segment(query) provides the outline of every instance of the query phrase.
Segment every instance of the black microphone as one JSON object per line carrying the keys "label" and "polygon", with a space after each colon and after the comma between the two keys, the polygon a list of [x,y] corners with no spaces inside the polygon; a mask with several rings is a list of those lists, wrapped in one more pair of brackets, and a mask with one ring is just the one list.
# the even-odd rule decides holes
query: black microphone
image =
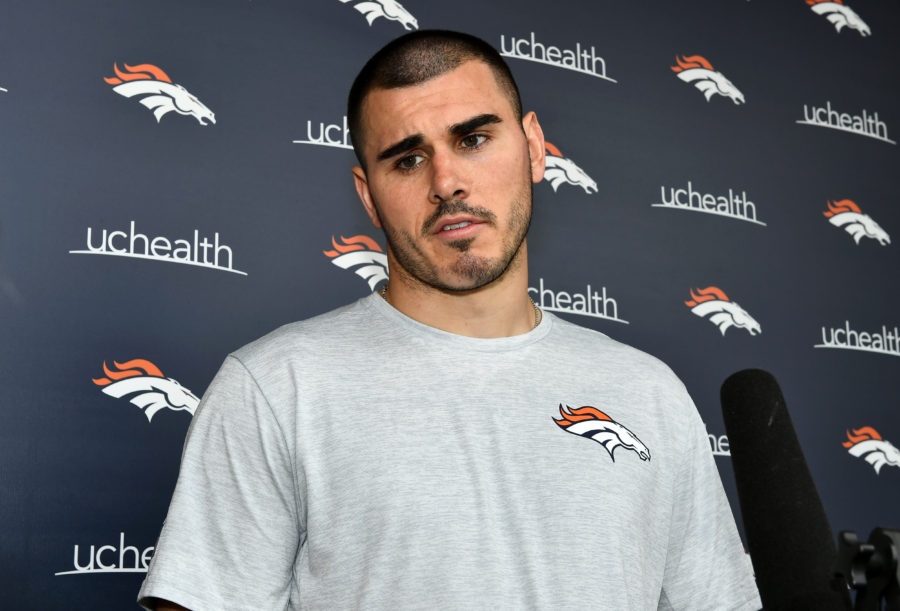
{"label": "black microphone", "polygon": [[833,534],[801,449],[779,385],[770,373],[757,369],[747,369],[731,375],[721,387],[721,403],[749,551],[765,611],[795,610],[842,611],[852,608],[847,586],[834,579],[836,548]]}

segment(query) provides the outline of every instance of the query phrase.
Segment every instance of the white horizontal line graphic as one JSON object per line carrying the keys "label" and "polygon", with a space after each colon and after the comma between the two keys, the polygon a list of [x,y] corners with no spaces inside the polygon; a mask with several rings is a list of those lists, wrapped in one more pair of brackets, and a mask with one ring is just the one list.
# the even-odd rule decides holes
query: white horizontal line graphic
{"label": "white horizontal line graphic", "polygon": [[881,349],[859,347],[861,346],[842,345],[816,344],[813,348],[825,348],[836,349],[853,350],[888,355],[900,357],[900,352]]}
{"label": "white horizontal line graphic", "polygon": [[631,324],[625,320],[594,313],[581,311],[570,309],[563,309],[556,307],[552,307],[539,305],[540,309],[560,313],[572,314],[597,318],[608,320],[625,324]]}
{"label": "white horizontal line graphic", "polygon": [[867,137],[896,145],[896,142],[888,138],[883,138],[877,135],[869,134],[869,133],[837,125],[803,120],[797,120],[796,123],[806,125],[830,128],[850,133]]}
{"label": "white horizontal line graphic", "polygon": [[113,256],[133,258],[190,265],[210,269],[229,272],[241,275],[248,276],[246,272],[224,267],[203,263],[169,257],[154,257],[156,256],[124,252],[120,253],[116,252],[98,252],[87,250],[69,250],[70,254],[106,255]]}
{"label": "white horizontal line graphic", "polygon": [[617,84],[616,80],[601,74],[588,70],[566,66],[565,64],[539,59],[529,56],[524,56],[507,53],[501,53],[502,56],[540,63],[551,66],[594,76]]}
{"label": "white horizontal line graphic", "polygon": [[292,140],[293,143],[303,144],[307,144],[321,146],[326,146],[350,150],[354,148],[350,145],[345,145],[341,143],[321,142],[305,140]]}
{"label": "white horizontal line graphic", "polygon": [[67,571],[54,573],[55,576],[82,574],[101,573],[147,573],[147,568],[109,568],[107,569],[87,569]]}
{"label": "white horizontal line graphic", "polygon": [[767,226],[766,223],[747,217],[725,213],[688,206],[681,206],[658,203],[655,203],[650,206],[672,209],[697,212],[701,212],[753,223],[763,226]]}

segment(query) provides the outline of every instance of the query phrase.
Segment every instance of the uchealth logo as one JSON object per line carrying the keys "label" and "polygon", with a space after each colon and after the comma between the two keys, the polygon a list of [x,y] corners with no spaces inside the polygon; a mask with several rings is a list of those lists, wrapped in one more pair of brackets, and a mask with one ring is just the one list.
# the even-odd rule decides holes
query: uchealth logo
{"label": "uchealth logo", "polygon": [[354,7],[359,12],[364,15],[370,27],[376,19],[381,18],[391,21],[397,21],[407,30],[418,29],[418,25],[417,21],[400,3],[395,0],[372,0],[359,2],[356,0],[339,0],[343,3],[355,2]]}
{"label": "uchealth logo", "polygon": [[156,365],[146,359],[134,359],[123,363],[114,362],[115,370],[110,370],[104,361],[103,368],[106,377],[92,379],[93,383],[102,388],[103,393],[119,399],[127,397],[131,403],[143,410],[149,422],[161,409],[169,409],[175,411],[186,411],[193,415],[199,403],[198,397],[174,379],[165,377]]}
{"label": "uchealth logo", "polygon": [[99,244],[95,244],[93,228],[88,227],[86,234],[86,249],[68,251],[73,254],[108,255],[184,264],[224,271],[246,276],[247,273],[233,268],[233,252],[230,247],[220,242],[219,232],[215,232],[212,241],[206,236],[201,236],[200,231],[194,228],[192,239],[172,239],[162,236],[150,236],[136,231],[136,223],[132,219],[128,231],[103,229],[96,232],[96,237],[100,237]]}
{"label": "uchealth logo", "polygon": [[707,319],[719,328],[723,336],[731,326],[744,329],[753,337],[761,332],[761,326],[750,314],[735,302],[731,300],[720,288],[712,286],[702,289],[690,290],[692,299],[684,302],[695,315]]}
{"label": "uchealth logo", "polygon": [[602,286],[598,290],[587,284],[583,292],[577,291],[554,290],[545,284],[545,280],[540,276],[537,287],[528,287],[528,292],[535,304],[544,310],[569,314],[574,314],[613,321],[625,324],[629,324],[627,320],[618,317],[618,305],[615,299],[608,296],[606,287]]}
{"label": "uchealth logo", "polygon": [[861,428],[846,431],[847,439],[842,444],[853,457],[862,458],[874,468],[876,474],[880,474],[880,469],[886,465],[900,468],[900,450],[882,437],[874,428],[866,426]]}
{"label": "uchealth logo", "polygon": [[696,88],[702,92],[708,101],[716,94],[729,98],[736,104],[746,103],[743,94],[720,72],[715,70],[710,62],[704,57],[700,55],[676,57],[676,65],[669,68],[684,82],[693,84]]}
{"label": "uchealth logo", "polygon": [[826,101],[825,106],[803,105],[803,120],[796,120],[797,124],[828,128],[863,136],[896,145],[896,141],[889,138],[888,127],[885,122],[881,120],[877,111],[872,112],[862,109],[859,114],[853,115],[846,112],[839,112],[833,108],[830,101]]}
{"label": "uchealth logo", "polygon": [[839,32],[845,27],[856,30],[864,37],[871,35],[871,31],[867,24],[849,7],[843,4],[842,0],[806,0],[812,11],[819,15],[825,16],[828,21],[834,25],[837,32]]}
{"label": "uchealth logo", "polygon": [[125,71],[120,70],[114,63],[115,77],[104,78],[105,82],[114,86],[113,91],[127,98],[138,97],[141,104],[152,111],[158,123],[168,113],[173,111],[181,115],[192,116],[202,125],[216,124],[214,113],[181,85],[173,83],[170,77],[160,68],[151,64],[143,64],[132,66],[124,64]]}
{"label": "uchealth logo", "polygon": [[895,326],[890,330],[885,324],[878,331],[860,331],[852,328],[849,320],[845,320],[844,326],[827,328],[824,325],[821,329],[822,344],[815,344],[813,348],[823,348],[853,350],[896,356],[900,356],[900,330]]}
{"label": "uchealth logo", "polygon": [[714,456],[731,457],[729,441],[727,435],[717,435],[706,432],[707,434],[710,445],[711,452]]}
{"label": "uchealth logo", "polygon": [[349,129],[347,117],[343,116],[341,124],[326,124],[320,121],[317,128],[311,120],[307,120],[307,139],[303,140],[293,140],[292,142],[296,144],[306,144],[347,149],[351,150],[353,149],[349,134]]}
{"label": "uchealth logo", "polygon": [[642,461],[649,461],[651,457],[649,449],[634,433],[599,409],[591,406],[585,406],[578,408],[572,408],[559,403],[560,419],[553,418],[554,422],[563,430],[571,434],[594,440],[606,449],[614,463],[615,462],[614,451],[620,447],[635,452]]}
{"label": "uchealth logo", "polygon": [[324,250],[323,254],[330,258],[333,264],[345,270],[351,270],[366,281],[373,292],[378,284],[388,280],[388,269],[387,256],[373,239],[364,235],[357,235],[349,238],[341,237],[341,243],[337,242],[332,235],[333,250]]}
{"label": "uchealth logo", "polygon": [[74,544],[73,569],[56,572],[55,576],[79,575],[99,573],[146,573],[154,552],[155,546],[149,546],[142,549],[130,545],[126,545],[124,532],[120,532],[118,545],[112,544],[97,545],[92,543],[89,548]]}
{"label": "uchealth logo", "polygon": [[544,177],[551,185],[555,192],[561,184],[566,183],[583,188],[587,194],[598,192],[597,184],[590,176],[570,159],[564,156],[558,148],[549,142],[545,142],[546,159],[546,166]]}
{"label": "uchealth logo", "polygon": [[500,54],[505,57],[525,60],[574,71],[592,76],[614,83],[618,82],[607,75],[606,60],[602,57],[597,55],[593,45],[588,49],[579,42],[575,43],[574,49],[568,48],[562,48],[537,41],[535,33],[530,31],[530,38],[500,35]]}
{"label": "uchealth logo", "polygon": [[727,195],[716,195],[695,190],[690,179],[685,187],[660,187],[661,194],[660,202],[651,204],[652,207],[657,207],[706,213],[766,226],[765,222],[758,221],[755,203],[747,198],[747,193],[743,189],[739,194],[735,189],[729,188]]}
{"label": "uchealth logo", "polygon": [[890,244],[890,236],[868,215],[863,213],[857,204],[850,199],[835,201],[829,201],[827,210],[822,213],[832,225],[843,229],[852,236],[857,246],[863,237],[870,238],[877,241],[883,246]]}

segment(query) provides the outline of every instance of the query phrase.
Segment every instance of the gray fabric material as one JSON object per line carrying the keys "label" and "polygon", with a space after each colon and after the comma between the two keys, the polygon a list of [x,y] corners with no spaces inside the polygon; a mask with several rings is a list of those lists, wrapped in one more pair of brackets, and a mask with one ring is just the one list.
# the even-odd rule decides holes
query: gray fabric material
{"label": "gray fabric material", "polygon": [[[512,338],[470,339],[418,324],[373,295],[334,312],[281,328],[229,356],[208,390],[190,428],[172,504],[140,596],[167,598],[197,611],[212,609],[755,609],[762,607],[709,448],[704,426],[681,382],[657,359],[547,313],[536,330]],[[566,431],[557,424],[560,406],[593,406],[638,438],[651,453],[648,461],[623,445],[611,453],[596,440]]]}

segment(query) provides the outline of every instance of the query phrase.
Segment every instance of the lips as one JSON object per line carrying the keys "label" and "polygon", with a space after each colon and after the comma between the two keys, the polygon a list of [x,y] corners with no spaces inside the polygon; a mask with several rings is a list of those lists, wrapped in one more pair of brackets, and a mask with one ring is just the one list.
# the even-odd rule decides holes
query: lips
{"label": "lips", "polygon": [[462,222],[454,224],[449,225],[445,225],[440,231],[448,231],[456,229],[459,229],[472,224],[471,222],[467,221],[462,221]]}
{"label": "lips", "polygon": [[423,224],[421,232],[423,237],[430,236],[449,236],[455,234],[475,233],[482,224],[496,225],[496,218],[493,212],[485,208],[470,205],[462,200],[453,200],[451,201],[442,201],[435,211]]}
{"label": "lips", "polygon": [[440,233],[457,230],[476,224],[483,223],[483,220],[471,217],[448,217],[435,224],[435,233]]}
{"label": "lips", "polygon": [[439,237],[457,239],[474,234],[485,221],[476,217],[467,215],[465,216],[456,216],[446,217],[438,221],[434,226],[433,234]]}

